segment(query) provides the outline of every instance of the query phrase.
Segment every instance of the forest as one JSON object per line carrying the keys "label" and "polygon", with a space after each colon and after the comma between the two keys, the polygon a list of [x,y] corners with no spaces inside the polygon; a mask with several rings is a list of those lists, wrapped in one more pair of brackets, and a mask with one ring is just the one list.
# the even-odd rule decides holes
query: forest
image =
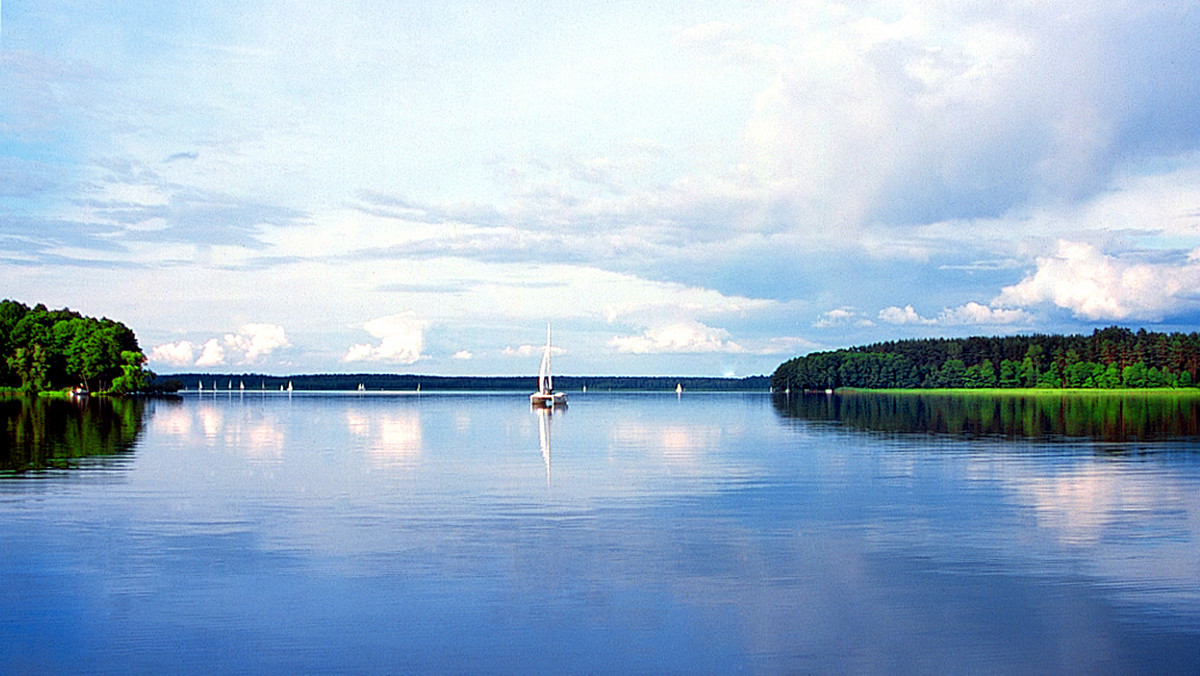
{"label": "forest", "polygon": [[128,393],[143,390],[152,376],[144,367],[146,359],[132,330],[120,322],[109,319],[87,317],[69,309],[49,310],[41,303],[32,308],[15,300],[2,300],[0,304],[0,388],[17,389],[27,394],[79,386],[94,392]]}
{"label": "forest", "polygon": [[839,350],[813,353],[786,361],[771,376],[772,389],[778,391],[821,390],[843,388],[885,389],[890,388],[1145,388],[1197,386],[1197,372],[1200,367],[1200,334],[1150,332],[1113,326],[1096,330],[1090,335],[1037,335],[899,340]]}

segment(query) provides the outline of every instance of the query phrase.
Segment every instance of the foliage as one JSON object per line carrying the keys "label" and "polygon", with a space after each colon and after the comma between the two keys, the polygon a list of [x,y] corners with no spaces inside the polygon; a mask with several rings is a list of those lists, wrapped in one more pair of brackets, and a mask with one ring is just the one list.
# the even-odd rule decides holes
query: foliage
{"label": "foliage", "polygon": [[32,308],[13,300],[0,301],[0,357],[0,386],[18,387],[28,393],[81,385],[90,390],[112,389],[118,392],[141,391],[151,374],[144,369],[145,358],[132,331],[122,323],[105,318],[98,319],[84,316],[68,309],[50,310],[40,304]]}
{"label": "foliage", "polygon": [[17,348],[13,354],[7,360],[8,367],[20,378],[22,391],[31,394],[48,388],[48,372],[49,368],[46,350],[38,343],[28,347]]}
{"label": "foliage", "polygon": [[797,357],[780,365],[770,379],[773,390],[820,390],[844,387],[870,389],[893,388],[1136,388],[1196,386],[1200,360],[1200,333],[1159,333],[1113,327],[1095,330],[1091,335],[1043,335],[901,340]]}

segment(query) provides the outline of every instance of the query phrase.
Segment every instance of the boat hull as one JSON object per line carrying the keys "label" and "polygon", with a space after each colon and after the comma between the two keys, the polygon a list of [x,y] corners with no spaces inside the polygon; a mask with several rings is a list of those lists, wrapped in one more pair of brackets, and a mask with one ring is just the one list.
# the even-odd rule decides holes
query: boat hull
{"label": "boat hull", "polygon": [[530,402],[532,406],[547,407],[547,408],[554,407],[566,406],[567,402],[567,397],[565,393],[559,392],[549,392],[547,393],[535,393],[530,395]]}

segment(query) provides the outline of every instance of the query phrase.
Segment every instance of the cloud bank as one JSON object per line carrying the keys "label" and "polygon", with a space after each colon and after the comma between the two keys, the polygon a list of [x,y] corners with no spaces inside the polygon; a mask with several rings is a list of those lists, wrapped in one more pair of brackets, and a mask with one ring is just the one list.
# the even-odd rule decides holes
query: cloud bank
{"label": "cloud bank", "polygon": [[1147,261],[1105,254],[1090,244],[1059,240],[1054,253],[1036,258],[1036,270],[1018,283],[1003,289],[996,302],[1019,307],[1049,303],[1072,312],[1075,316],[1089,320],[1139,320],[1158,321],[1170,314],[1200,307],[1200,249],[1192,250],[1184,260],[1164,262]]}
{"label": "cloud bank", "polygon": [[194,366],[203,368],[233,365],[250,365],[260,363],[279,349],[289,347],[290,343],[282,326],[270,324],[252,324],[243,324],[236,333],[226,333],[222,339],[211,338],[200,344],[185,340],[157,345],[152,348],[148,357],[150,363],[179,367]]}

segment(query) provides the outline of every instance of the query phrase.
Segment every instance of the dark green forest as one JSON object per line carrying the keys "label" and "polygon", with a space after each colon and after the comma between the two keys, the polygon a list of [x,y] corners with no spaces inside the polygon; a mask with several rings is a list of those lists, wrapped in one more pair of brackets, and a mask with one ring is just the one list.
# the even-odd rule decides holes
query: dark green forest
{"label": "dark green forest", "polygon": [[146,359],[132,330],[120,322],[109,319],[87,317],[69,309],[49,310],[42,304],[31,307],[13,300],[2,300],[0,304],[0,387],[17,388],[29,394],[50,390],[81,386],[91,391],[131,392],[143,390],[152,374],[144,369]]}
{"label": "dark green forest", "polygon": [[771,377],[771,387],[777,391],[821,390],[843,388],[1104,388],[1196,387],[1200,363],[1200,333],[1161,333],[1115,327],[1095,330],[1091,335],[1040,335],[899,340],[827,352],[817,352],[782,363]]}

